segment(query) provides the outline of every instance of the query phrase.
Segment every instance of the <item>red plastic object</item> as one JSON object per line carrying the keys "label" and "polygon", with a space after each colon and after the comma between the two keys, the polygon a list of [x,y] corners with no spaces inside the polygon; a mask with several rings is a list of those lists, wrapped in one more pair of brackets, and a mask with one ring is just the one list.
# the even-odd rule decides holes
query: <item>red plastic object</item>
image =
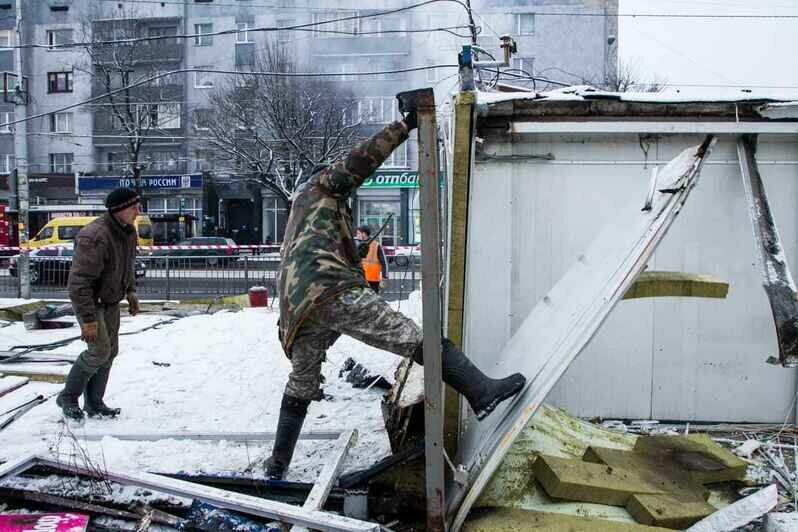
{"label": "red plastic object", "polygon": [[252,307],[263,307],[268,306],[268,289],[264,287],[253,287],[249,289],[248,293],[250,305]]}

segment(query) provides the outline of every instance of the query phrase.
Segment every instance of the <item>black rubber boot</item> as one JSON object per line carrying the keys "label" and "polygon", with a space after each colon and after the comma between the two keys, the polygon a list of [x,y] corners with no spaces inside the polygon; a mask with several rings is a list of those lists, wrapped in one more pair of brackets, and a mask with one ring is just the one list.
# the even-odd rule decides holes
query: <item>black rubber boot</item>
{"label": "black rubber boot", "polygon": [[[446,338],[442,338],[442,378],[445,383],[451,386],[459,393],[465,397],[478,419],[481,420],[488,416],[501,402],[514,396],[522,390],[526,382],[525,377],[518,372],[502,379],[493,379],[487,376],[476,367],[456,345]],[[421,344],[413,355],[413,360],[423,365],[423,350]]]}
{"label": "black rubber boot", "polygon": [[272,455],[266,462],[266,474],[269,479],[282,480],[290,463],[307,411],[310,401],[289,396],[283,395],[280,412]]}
{"label": "black rubber boot", "polygon": [[121,409],[108,407],[103,400],[110,372],[110,367],[101,367],[88,381],[84,395],[84,409],[86,414],[90,417],[116,417],[121,413]]}
{"label": "black rubber boot", "polygon": [[84,413],[81,409],[78,401],[80,396],[86,388],[88,382],[92,376],[93,372],[87,370],[77,363],[74,363],[67,377],[64,388],[59,394],[56,399],[56,403],[62,410],[64,417],[73,421],[83,421],[84,417]]}

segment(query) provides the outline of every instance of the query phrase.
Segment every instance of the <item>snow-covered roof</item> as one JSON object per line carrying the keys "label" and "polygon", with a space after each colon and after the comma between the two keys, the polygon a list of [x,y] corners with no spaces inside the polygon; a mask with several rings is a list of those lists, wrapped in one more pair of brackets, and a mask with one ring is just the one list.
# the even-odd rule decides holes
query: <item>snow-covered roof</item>
{"label": "snow-covered roof", "polygon": [[705,90],[677,88],[666,88],[660,92],[613,92],[600,90],[589,86],[573,86],[545,92],[477,92],[477,103],[487,105],[519,100],[552,101],[574,101],[607,100],[642,103],[676,104],[681,103],[712,103],[775,102],[798,106],[798,90],[784,90],[778,91],[758,89],[739,89]]}

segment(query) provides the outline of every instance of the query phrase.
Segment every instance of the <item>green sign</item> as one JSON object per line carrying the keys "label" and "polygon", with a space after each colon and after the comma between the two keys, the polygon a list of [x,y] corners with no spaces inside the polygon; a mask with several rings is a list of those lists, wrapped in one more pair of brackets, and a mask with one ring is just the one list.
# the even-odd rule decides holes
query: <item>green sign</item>
{"label": "green sign", "polygon": [[378,171],[370,177],[366,179],[362,186],[370,188],[418,188],[418,171],[399,171]]}

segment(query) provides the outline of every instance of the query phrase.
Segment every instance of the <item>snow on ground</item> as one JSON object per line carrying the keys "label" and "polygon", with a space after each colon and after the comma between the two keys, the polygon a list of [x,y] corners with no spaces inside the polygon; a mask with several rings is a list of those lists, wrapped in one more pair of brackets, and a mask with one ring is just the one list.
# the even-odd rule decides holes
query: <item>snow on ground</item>
{"label": "snow on ground", "polygon": [[[275,431],[281,399],[290,366],[277,339],[277,313],[276,308],[246,308],[239,312],[223,311],[215,314],[186,317],[160,327],[120,337],[120,352],[112,370],[105,401],[110,405],[122,408],[122,415],[114,420],[88,419],[83,427],[71,427],[73,433],[181,431]],[[346,463],[345,471],[363,469],[389,454],[390,450],[380,407],[382,391],[355,389],[338,376],[341,364],[350,356],[374,372],[392,379],[400,358],[343,336],[328,352],[328,361],[323,365],[324,390],[333,400],[311,403],[303,430],[337,431],[357,428],[360,436]],[[134,442],[105,438],[98,442],[80,442],[94,463],[112,467],[158,472],[245,473],[263,479],[262,461],[270,455],[271,442],[201,442],[169,440],[154,442]],[[63,453],[74,453],[75,439],[70,437],[53,398],[35,408],[0,433],[0,460],[10,459],[43,443]],[[287,479],[314,482],[333,443],[329,441],[299,442]],[[79,334],[77,327],[48,331],[26,331],[22,323],[15,323],[0,332],[0,351],[13,346],[45,343]],[[53,394],[61,389],[61,385],[34,383],[1,399],[0,413],[38,393]],[[121,333],[139,331],[170,317],[150,315],[129,316],[123,309]],[[414,292],[409,300],[391,303],[420,323],[420,294]],[[78,354],[86,345],[77,340],[53,352]]]}

